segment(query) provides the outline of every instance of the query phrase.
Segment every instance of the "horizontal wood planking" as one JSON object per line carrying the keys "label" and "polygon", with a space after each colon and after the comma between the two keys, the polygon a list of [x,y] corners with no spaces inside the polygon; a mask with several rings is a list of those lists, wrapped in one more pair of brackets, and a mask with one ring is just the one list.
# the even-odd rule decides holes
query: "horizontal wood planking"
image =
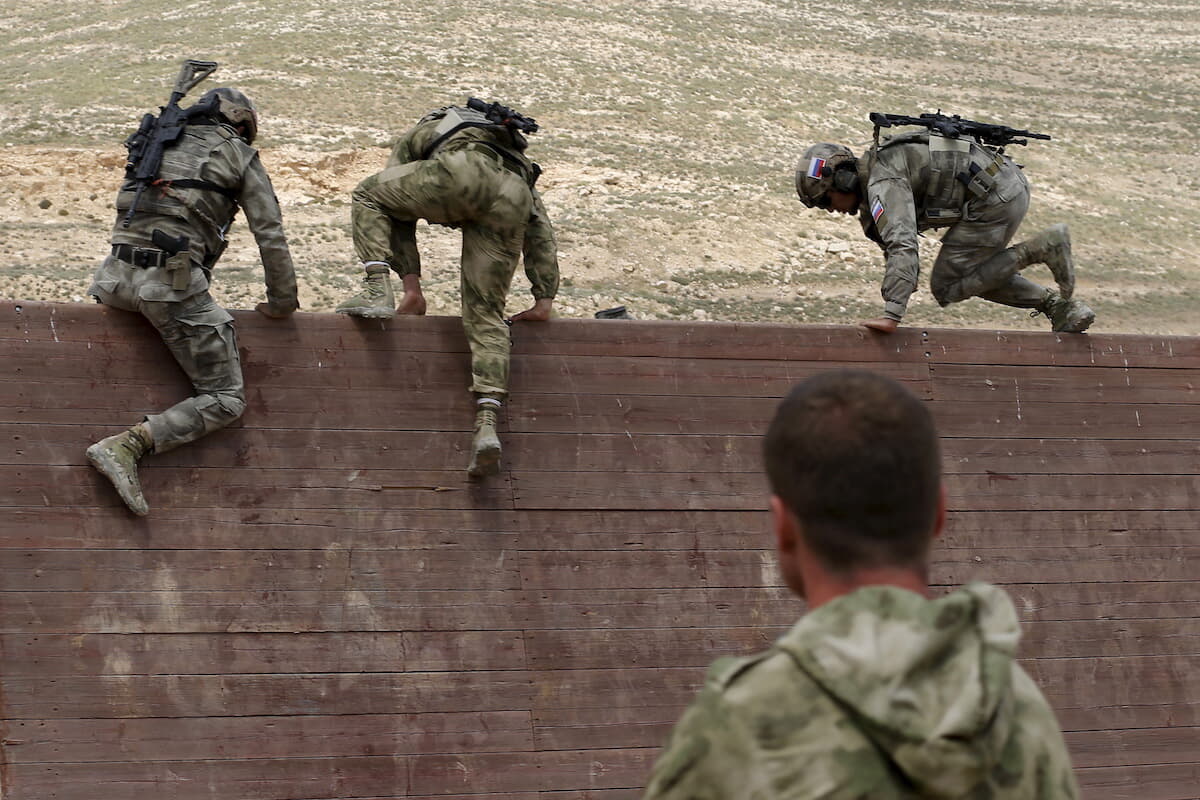
{"label": "horizontal wood planking", "polygon": [[[514,631],[660,629],[684,628],[711,629],[746,627],[782,628],[794,623],[804,608],[784,587],[610,589],[600,593],[590,589],[520,591],[504,590],[317,589],[261,590],[11,591],[0,594],[0,633],[24,634],[169,633],[291,633],[298,630],[316,632]],[[1193,582],[1121,582],[1110,583],[1004,584],[1023,621],[1115,624],[1122,621],[1177,620],[1184,626],[1193,625],[1200,602],[1200,586]]]}
{"label": "horizontal wood planking", "polygon": [[307,798],[458,796],[487,792],[488,796],[504,797],[519,792],[535,793],[546,785],[560,785],[563,778],[589,774],[587,791],[635,787],[651,767],[655,752],[648,748],[637,749],[593,751],[550,751],[538,753],[476,753],[451,755],[365,756],[330,759],[308,758],[95,763],[91,764],[9,767],[9,774],[22,792],[8,795],[9,800],[41,800],[51,791],[58,800],[94,800],[97,785],[106,787],[123,800],[158,800],[167,785],[173,800],[207,800],[215,796],[277,800],[303,800]]}
{"label": "horizontal wood planking", "polygon": [[[303,313],[283,324],[235,311],[250,394],[247,416],[204,442],[143,462],[152,516],[133,520],[82,460],[86,444],[186,395],[187,385],[144,320],[98,307],[0,303],[0,352],[11,354],[0,394],[0,662],[21,664],[4,676],[5,736],[6,780],[38,794],[94,797],[93,774],[154,798],[178,788],[180,775],[250,798],[468,796],[513,800],[636,797],[659,746],[715,655],[757,651],[800,615],[803,607],[778,585],[760,463],[760,434],[778,399],[796,380],[840,362],[890,373],[928,400],[941,428],[953,513],[932,565],[936,591],[973,578],[1005,584],[1025,625],[1021,654],[1060,712],[1085,785],[1124,793],[1135,775],[1150,796],[1175,797],[1195,766],[1196,688],[1188,666],[1197,658],[1196,395],[1200,351],[1194,340],[905,329],[889,338],[850,328],[557,321],[514,327],[513,394],[501,426],[506,445],[503,479],[478,487],[463,478],[471,411],[462,325],[454,318],[397,319],[385,324]],[[132,366],[139,376],[113,381],[113,373]],[[23,745],[16,730],[44,732]]]}
{"label": "horizontal wood planking", "polygon": [[489,712],[240,717],[190,717],[186,718],[22,720],[11,725],[10,738],[20,743],[9,750],[9,764],[67,763],[280,758],[306,758],[472,752],[519,752],[533,749],[532,725],[529,711],[495,711]]}
{"label": "horizontal wood planking", "polygon": [[[202,445],[155,456],[144,461],[147,469],[170,467],[226,469],[252,465],[265,469],[307,469],[307,459],[315,457],[323,468],[430,470],[462,469],[469,443],[467,431],[358,430],[268,429],[242,426],[206,437]],[[508,433],[501,424],[505,447],[504,468],[511,472],[635,472],[762,473],[762,436],[725,434],[550,434],[531,432]],[[1200,459],[1200,440],[1157,441],[1152,448],[1142,439],[968,439],[942,438],[943,467],[947,474],[1119,474],[1124,475],[1187,474]],[[84,450],[90,443],[113,432],[107,425],[31,425],[0,422],[0,465],[86,466]]]}
{"label": "horizontal wood planking", "polygon": [[[405,549],[636,550],[739,550],[771,548],[770,519],[765,509],[744,511],[548,510],[462,509],[313,509],[298,517],[293,509],[207,508],[198,513],[185,509],[157,508],[146,518],[134,519],[122,508],[53,508],[11,506],[0,518],[0,548],[33,549],[257,549],[272,550]],[[1149,540],[1156,546],[1192,545],[1199,526],[1192,510],[1113,510],[1093,511],[951,511],[940,547],[1011,548],[1019,538],[1020,548],[1134,546]]]}

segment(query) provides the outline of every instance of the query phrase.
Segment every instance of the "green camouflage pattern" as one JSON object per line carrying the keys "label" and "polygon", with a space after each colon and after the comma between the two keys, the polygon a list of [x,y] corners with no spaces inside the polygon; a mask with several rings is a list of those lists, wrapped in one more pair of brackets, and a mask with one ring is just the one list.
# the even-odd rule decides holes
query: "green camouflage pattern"
{"label": "green camouflage pattern", "polygon": [[836,599],[807,614],[767,652],[748,658],[719,660],[710,668],[704,689],[680,720],[654,769],[645,797],[660,800],[800,798],[885,800],[890,798],[1069,799],[1079,796],[1067,751],[1053,712],[1032,680],[1014,660],[1020,629],[1010,598],[995,587],[975,582],[943,598],[931,599],[894,587],[866,587]]}
{"label": "green camouflage pattern", "polygon": [[[886,316],[900,321],[919,278],[918,234],[931,228],[947,228],[930,274],[930,290],[941,306],[978,296],[990,301],[1021,308],[1036,308],[1048,291],[1019,274],[1022,265],[1010,244],[1029,207],[1029,186],[1021,169],[1006,156],[1000,156],[990,191],[983,197],[967,198],[957,180],[959,203],[950,208],[932,208],[928,203],[930,196],[944,193],[929,184],[938,174],[932,167],[928,136],[920,135],[885,146],[861,160],[865,193],[858,213],[865,232],[882,246],[886,261],[882,290]],[[972,143],[966,157],[969,163],[989,167],[995,158],[991,151]]]}
{"label": "green camouflage pattern", "polygon": [[[117,197],[118,217],[112,232],[112,243],[157,249],[151,237],[156,229],[172,237],[187,236],[191,247],[160,267],[136,267],[110,255],[99,265],[88,293],[107,306],[142,314],[158,331],[169,350],[192,383],[195,395],[163,412],[146,417],[156,452],[166,452],[238,420],[245,408],[244,384],[232,316],[215,302],[208,290],[213,263],[223,249],[222,236],[235,215],[234,201],[220,192],[198,188],[162,190],[152,186],[146,191],[128,228],[120,221],[133,196],[131,185],[124,185]],[[283,229],[280,207],[256,151],[223,125],[189,125],[180,143],[166,151],[161,175],[169,179],[202,178],[233,190],[259,247],[264,267],[268,302],[279,313],[289,313],[298,307],[296,277]]]}
{"label": "green camouflage pattern", "polygon": [[[352,193],[352,229],[355,251],[360,262],[387,262],[399,275],[420,274],[421,267],[414,229],[418,219],[461,229],[463,236],[460,285],[463,324],[472,353],[472,392],[502,395],[508,390],[510,340],[504,314],[510,284],[522,254],[535,299],[554,298],[558,288],[557,242],[539,193],[531,187],[532,165],[503,131],[469,127],[451,136],[427,159],[422,157],[435,138],[435,130],[441,117],[432,114],[399,139],[383,171],[364,180]],[[493,146],[503,147],[512,159],[502,158]]]}

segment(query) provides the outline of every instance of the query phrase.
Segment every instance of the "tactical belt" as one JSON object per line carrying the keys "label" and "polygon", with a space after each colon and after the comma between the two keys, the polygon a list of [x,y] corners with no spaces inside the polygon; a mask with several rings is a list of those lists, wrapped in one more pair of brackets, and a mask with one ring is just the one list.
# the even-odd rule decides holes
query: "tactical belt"
{"label": "tactical belt", "polygon": [[165,266],[171,255],[161,250],[137,247],[127,244],[113,244],[111,253],[120,260],[137,267],[148,268]]}

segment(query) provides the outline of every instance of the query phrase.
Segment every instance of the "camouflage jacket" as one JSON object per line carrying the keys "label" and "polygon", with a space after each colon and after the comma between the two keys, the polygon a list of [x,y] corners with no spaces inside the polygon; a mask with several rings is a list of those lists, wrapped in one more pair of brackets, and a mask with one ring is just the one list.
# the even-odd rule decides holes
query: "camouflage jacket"
{"label": "camouflage jacket", "polygon": [[[190,287],[179,291],[165,284],[159,294],[145,300],[182,300],[207,288],[211,270],[224,248],[226,234],[240,206],[256,240],[264,268],[268,301],[276,310],[291,311],[298,307],[296,278],[282,223],[282,214],[270,180],[256,149],[245,142],[228,124],[188,124],[179,142],[165,150],[158,182],[144,190],[129,228],[123,226],[122,219],[133,201],[135,185],[126,181],[117,196],[118,217],[111,236],[112,243],[154,248],[152,233],[157,229],[173,238],[188,237],[191,259],[195,266]],[[172,181],[199,181],[200,185],[172,186]]]}
{"label": "camouflage jacket", "polygon": [[877,800],[909,798],[1072,799],[1079,795],[1064,742],[1053,713],[1033,681],[1013,660],[1019,633],[1015,610],[1007,596],[996,587],[975,583],[935,600],[893,587],[868,587],[838,598],[806,615],[766,653],[749,658],[719,660],[710,669],[705,688],[680,720],[655,767],[645,798],[674,800],[767,799]]}
{"label": "camouflage jacket", "polygon": [[[858,215],[865,233],[883,249],[886,261],[882,290],[886,316],[898,320],[903,317],[909,297],[916,287],[919,273],[918,233],[929,229],[944,228],[971,217],[973,210],[991,193],[991,200],[1008,201],[1014,192],[1029,191],[1019,168],[1007,157],[967,139],[952,140],[923,133],[894,137],[866,154],[859,162],[860,181],[865,188]],[[974,174],[971,190],[958,178],[963,173]]]}
{"label": "camouflage jacket", "polygon": [[[533,201],[531,215],[525,231],[523,247],[524,270],[531,285],[531,293],[535,299],[554,298],[558,292],[560,277],[555,233],[541,196],[533,184],[536,174],[534,165],[525,154],[526,142],[521,134],[500,129],[483,127],[464,127],[438,146],[436,152],[451,152],[478,142],[489,144],[505,154],[503,160],[529,183]],[[452,109],[464,115],[480,116],[469,109],[450,107],[430,112],[396,142],[387,163],[387,168],[433,156],[431,148],[439,138],[436,130],[448,110]]]}

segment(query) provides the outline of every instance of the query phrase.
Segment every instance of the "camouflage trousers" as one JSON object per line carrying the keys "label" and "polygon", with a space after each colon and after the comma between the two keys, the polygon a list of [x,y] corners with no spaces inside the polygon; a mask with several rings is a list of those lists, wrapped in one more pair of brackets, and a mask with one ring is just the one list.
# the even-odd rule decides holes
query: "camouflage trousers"
{"label": "camouflage trousers", "polygon": [[149,300],[144,297],[157,295],[170,279],[162,268],[138,268],[110,256],[100,266],[89,292],[101,303],[119,309],[141,313],[157,330],[173,356],[192,384],[196,394],[159,414],[146,415],[146,421],[154,439],[154,453],[166,452],[228,425],[241,417],[245,407],[244,384],[232,316],[215,302],[207,290],[182,300]]}
{"label": "camouflage trousers", "polygon": [[532,193],[522,177],[506,169],[499,155],[481,145],[471,144],[426,160],[393,166],[361,182],[352,194],[352,231],[356,255],[361,262],[387,262],[398,274],[421,274],[414,226],[418,219],[459,228],[463,235],[460,279],[462,319],[471,352],[472,392],[505,395],[508,388],[510,341],[504,314],[508,291],[522,251],[524,234],[533,206]]}
{"label": "camouflage trousers", "polygon": [[1029,204],[1029,186],[1021,170],[1010,163],[997,174],[995,187],[987,196],[969,204],[963,218],[948,229],[941,239],[941,248],[930,273],[930,289],[938,303],[943,306],[977,296],[996,303],[1023,308],[1034,308],[1045,298],[1046,289],[1021,276],[1016,253],[1009,245],[1027,212]]}

